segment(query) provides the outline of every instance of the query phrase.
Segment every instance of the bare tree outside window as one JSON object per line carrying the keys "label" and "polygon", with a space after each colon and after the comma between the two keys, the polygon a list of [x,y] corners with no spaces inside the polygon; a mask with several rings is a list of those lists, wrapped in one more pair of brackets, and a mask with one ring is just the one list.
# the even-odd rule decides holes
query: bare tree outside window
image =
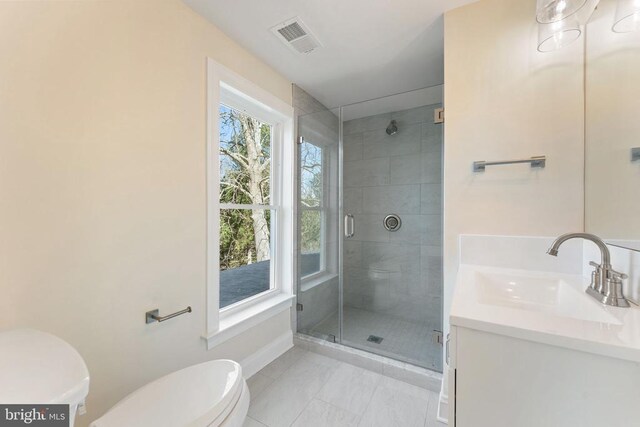
{"label": "bare tree outside window", "polygon": [[[220,110],[221,135],[220,142],[220,202],[235,204],[268,205],[270,200],[271,142],[271,126],[236,110],[221,105]],[[270,224],[269,211],[265,209],[243,210],[234,209],[223,213],[221,221],[221,269],[231,268],[253,262],[268,260],[270,256]]]}
{"label": "bare tree outside window", "polygon": [[[271,252],[270,244],[271,210],[271,155],[272,129],[271,125],[225,105],[220,105],[219,111],[220,129],[220,204],[253,205],[245,208],[236,207],[220,210],[220,259],[221,281],[221,306],[241,300],[269,289],[270,285],[269,263]],[[257,265],[251,268],[245,267],[253,264]],[[254,205],[264,206],[263,210]],[[240,269],[232,274],[232,269]]]}

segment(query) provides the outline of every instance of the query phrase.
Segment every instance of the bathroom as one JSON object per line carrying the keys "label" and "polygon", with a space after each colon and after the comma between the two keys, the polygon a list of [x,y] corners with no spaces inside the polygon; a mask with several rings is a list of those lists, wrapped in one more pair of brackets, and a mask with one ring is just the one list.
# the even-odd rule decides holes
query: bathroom
{"label": "bathroom", "polygon": [[78,427],[219,425],[224,426],[636,426],[640,353],[640,302],[638,197],[640,87],[636,71],[640,53],[640,4],[635,0],[403,0],[399,2],[256,0],[18,1],[0,1],[0,267],[0,425],[28,425],[10,416],[50,410],[64,419],[29,423]]}

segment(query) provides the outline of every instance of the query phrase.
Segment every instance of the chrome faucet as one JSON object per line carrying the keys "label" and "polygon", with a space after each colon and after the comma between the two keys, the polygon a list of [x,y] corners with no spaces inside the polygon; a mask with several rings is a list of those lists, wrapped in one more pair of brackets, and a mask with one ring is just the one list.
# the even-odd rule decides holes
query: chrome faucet
{"label": "chrome faucet", "polygon": [[601,263],[590,262],[589,264],[595,268],[591,275],[591,282],[589,286],[585,292],[605,305],[620,307],[629,307],[630,305],[623,293],[623,280],[629,277],[625,274],[614,271],[611,265],[611,259],[610,252],[606,244],[598,237],[592,234],[586,233],[568,233],[558,237],[547,251],[548,255],[557,256],[559,247],[566,241],[571,239],[578,238],[588,240],[596,244],[601,252]]}

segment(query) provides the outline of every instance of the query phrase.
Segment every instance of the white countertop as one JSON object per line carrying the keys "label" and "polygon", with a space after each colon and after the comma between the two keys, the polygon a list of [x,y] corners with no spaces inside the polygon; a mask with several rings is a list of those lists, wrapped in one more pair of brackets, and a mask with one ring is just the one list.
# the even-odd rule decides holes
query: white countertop
{"label": "white countertop", "polygon": [[585,293],[588,281],[580,275],[510,269],[472,265],[460,265],[450,315],[450,325],[473,329],[631,361],[640,362],[640,309],[633,305],[630,309],[605,306]]}

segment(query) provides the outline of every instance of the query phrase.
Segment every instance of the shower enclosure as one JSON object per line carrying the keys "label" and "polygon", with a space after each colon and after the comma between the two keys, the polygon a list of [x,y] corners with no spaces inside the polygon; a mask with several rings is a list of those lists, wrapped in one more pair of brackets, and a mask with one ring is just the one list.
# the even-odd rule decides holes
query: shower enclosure
{"label": "shower enclosure", "polygon": [[299,332],[442,372],[442,185],[443,127],[440,118],[443,86],[439,86],[331,109],[319,108],[316,100],[314,111],[298,115],[298,162],[299,166],[297,324]]}

